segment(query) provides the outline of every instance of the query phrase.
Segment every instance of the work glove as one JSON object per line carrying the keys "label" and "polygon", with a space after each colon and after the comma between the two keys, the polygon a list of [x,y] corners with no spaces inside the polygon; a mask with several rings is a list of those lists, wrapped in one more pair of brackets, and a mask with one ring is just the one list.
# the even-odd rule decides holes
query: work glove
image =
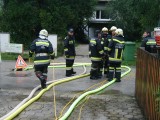
{"label": "work glove", "polygon": [[65,55],[67,59],[68,58],[71,57],[69,55]]}
{"label": "work glove", "polygon": [[71,56],[69,56],[69,52],[67,51],[65,51],[65,55],[67,59],[68,58]]}
{"label": "work glove", "polygon": [[55,53],[51,55],[51,59],[54,60],[55,56]]}
{"label": "work glove", "polygon": [[34,53],[29,52],[29,58],[31,58],[33,54]]}

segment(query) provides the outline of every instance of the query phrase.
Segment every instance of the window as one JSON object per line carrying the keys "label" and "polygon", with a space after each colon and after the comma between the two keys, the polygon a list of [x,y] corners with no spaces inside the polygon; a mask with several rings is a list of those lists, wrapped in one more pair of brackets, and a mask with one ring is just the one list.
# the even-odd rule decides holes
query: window
{"label": "window", "polygon": [[100,10],[97,10],[96,13],[96,19],[100,19]]}
{"label": "window", "polygon": [[103,10],[101,12],[101,19],[109,19],[109,14],[105,13],[107,12]]}
{"label": "window", "polygon": [[95,17],[96,15],[96,19],[109,19],[109,15],[107,14],[105,10],[97,10],[96,13]]}

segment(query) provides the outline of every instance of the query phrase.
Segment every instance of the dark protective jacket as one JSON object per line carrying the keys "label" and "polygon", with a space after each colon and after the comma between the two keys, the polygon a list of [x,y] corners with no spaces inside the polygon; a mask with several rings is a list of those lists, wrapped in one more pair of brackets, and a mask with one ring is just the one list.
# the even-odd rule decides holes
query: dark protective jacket
{"label": "dark protective jacket", "polygon": [[141,44],[141,47],[146,47],[146,45],[156,45],[156,42],[154,38],[150,37],[144,37]]}
{"label": "dark protective jacket", "polygon": [[38,38],[34,40],[30,46],[29,57],[33,57],[31,56],[35,53],[34,61],[34,65],[41,65],[41,66],[45,65],[49,65],[50,63],[50,58],[53,59],[54,59],[54,53],[52,45],[50,41],[46,39],[45,39]]}
{"label": "dark protective jacket", "polygon": [[64,43],[64,53],[66,58],[75,57],[76,54],[75,49],[75,40],[74,36],[69,36],[69,34],[66,38],[65,36]]}
{"label": "dark protective jacket", "polygon": [[90,40],[89,48],[90,52],[90,56],[92,61],[101,61],[103,56],[104,56],[104,52],[103,47],[101,44],[101,40],[97,38],[97,39]]}
{"label": "dark protective jacket", "polygon": [[109,50],[109,61],[121,62],[122,60],[123,51],[125,46],[124,37],[122,36],[114,36],[111,41],[110,41],[108,46]]}
{"label": "dark protective jacket", "polygon": [[102,35],[101,43],[103,47],[104,53],[106,56],[108,53],[108,46],[109,42],[108,33],[107,35],[103,34]]}
{"label": "dark protective jacket", "polygon": [[151,46],[157,45],[156,44],[156,42],[154,38],[149,38],[146,43],[146,45]]}

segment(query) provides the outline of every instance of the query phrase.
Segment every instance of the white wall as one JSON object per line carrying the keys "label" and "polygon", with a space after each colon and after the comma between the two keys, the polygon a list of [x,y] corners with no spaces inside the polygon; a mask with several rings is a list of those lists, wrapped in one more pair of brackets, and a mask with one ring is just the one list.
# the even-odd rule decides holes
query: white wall
{"label": "white wall", "polygon": [[0,51],[2,52],[6,52],[7,47],[10,43],[10,34],[8,33],[0,33]]}
{"label": "white wall", "polygon": [[55,54],[56,57],[57,55],[57,35],[55,34],[50,34],[48,37],[48,39],[52,44]]}

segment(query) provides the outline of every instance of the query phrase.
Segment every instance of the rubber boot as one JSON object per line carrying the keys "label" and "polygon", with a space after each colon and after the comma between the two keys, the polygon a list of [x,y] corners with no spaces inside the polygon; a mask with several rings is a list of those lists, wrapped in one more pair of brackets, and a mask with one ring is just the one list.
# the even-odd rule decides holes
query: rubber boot
{"label": "rubber boot", "polygon": [[91,70],[90,73],[90,79],[94,80],[98,79],[98,74],[97,76],[96,70]]}
{"label": "rubber boot", "polygon": [[102,76],[102,72],[101,70],[98,74],[98,78],[100,78],[101,80]]}
{"label": "rubber boot", "polygon": [[76,74],[76,73],[73,69],[72,67],[71,72],[72,70],[72,74]]}
{"label": "rubber boot", "polygon": [[46,88],[47,77],[46,73],[43,73],[43,74],[42,87],[43,89]]}
{"label": "rubber boot", "polygon": [[112,70],[113,71],[109,71],[108,76],[108,81],[112,81],[114,76],[114,71]]}
{"label": "rubber boot", "polygon": [[66,70],[66,77],[71,77],[72,75],[72,70]]}
{"label": "rubber boot", "polygon": [[121,82],[121,71],[116,71],[115,75],[116,81],[117,82]]}
{"label": "rubber boot", "polygon": [[45,89],[46,87],[46,80],[45,79],[41,79],[41,85],[42,89]]}
{"label": "rubber boot", "polygon": [[110,70],[106,69],[105,69],[104,73],[106,76],[107,79],[108,77],[109,72],[108,71]]}
{"label": "rubber boot", "polygon": [[41,86],[42,88],[45,87],[43,84],[44,79],[43,75],[41,71],[36,71],[35,73],[36,75],[39,79],[41,83]]}

